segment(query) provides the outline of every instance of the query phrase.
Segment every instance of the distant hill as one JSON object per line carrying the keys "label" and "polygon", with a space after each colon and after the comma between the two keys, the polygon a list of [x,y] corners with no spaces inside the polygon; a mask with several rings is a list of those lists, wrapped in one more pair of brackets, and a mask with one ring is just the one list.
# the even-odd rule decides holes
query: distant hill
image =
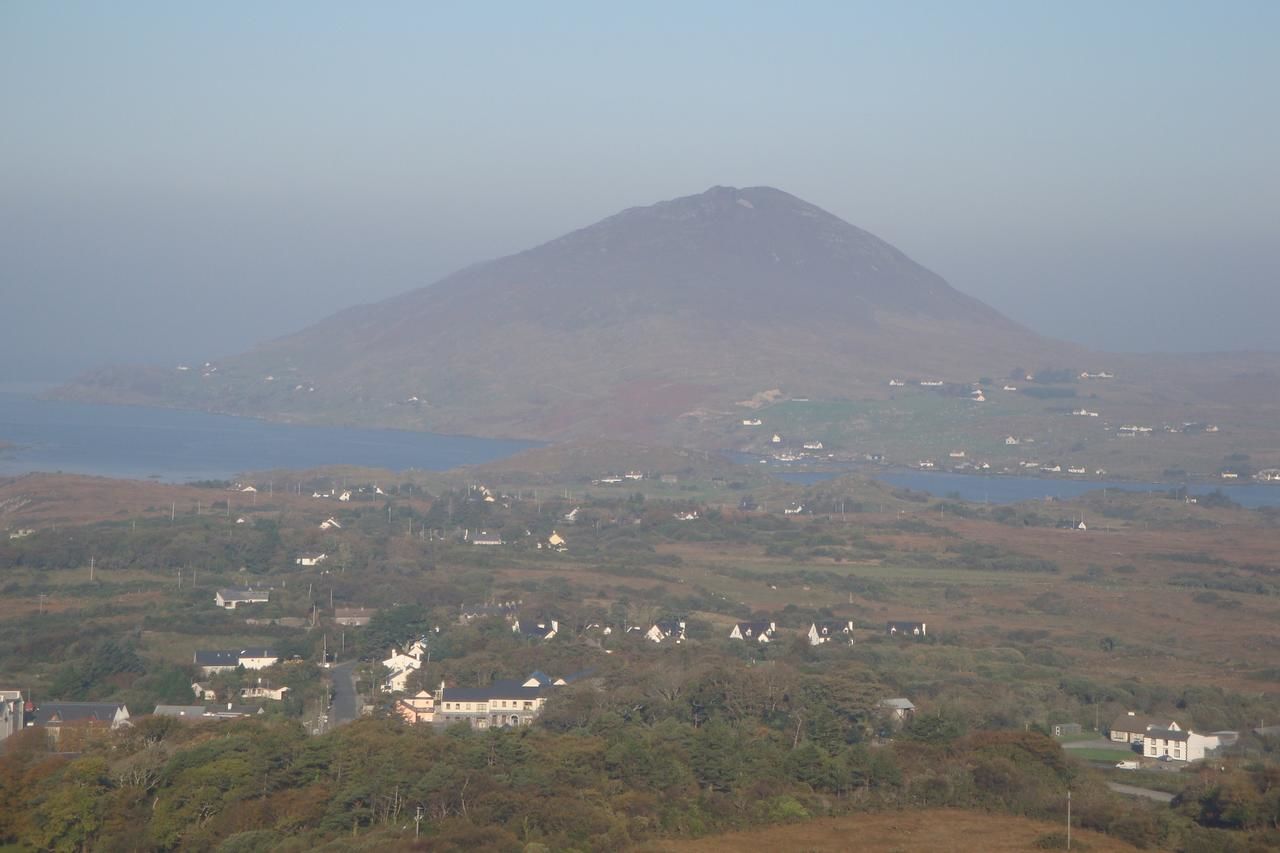
{"label": "distant hill", "polygon": [[701,194],[628,210],[530,250],[467,268],[438,282],[379,303],[349,308],[309,328],[207,366],[104,370],[84,377],[62,391],[66,395],[99,400],[185,406],[296,421],[351,423],[546,439],[607,436],[632,439],[691,438],[705,417],[734,410],[733,403],[775,389],[788,396],[851,396],[883,393],[890,377],[923,377],[969,382],[981,375],[1003,375],[1013,366],[1078,362],[1081,349],[1037,335],[959,291],[891,245],[821,209],[777,189],[715,187]]}

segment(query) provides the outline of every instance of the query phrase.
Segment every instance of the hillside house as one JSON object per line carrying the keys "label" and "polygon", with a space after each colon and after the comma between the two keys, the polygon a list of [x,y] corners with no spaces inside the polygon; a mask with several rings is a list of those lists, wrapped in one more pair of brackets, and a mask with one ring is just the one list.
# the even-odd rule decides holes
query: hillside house
{"label": "hillside house", "polygon": [[1128,712],[1119,716],[1111,723],[1108,736],[1111,741],[1121,743],[1141,744],[1148,730],[1178,730],[1179,726],[1172,718],[1162,717],[1151,717],[1138,715],[1134,712]]}
{"label": "hillside house", "polygon": [[312,567],[317,566],[327,559],[327,554],[321,552],[301,553],[295,560],[295,565],[306,567]]}
{"label": "hillside house", "polygon": [[218,697],[216,691],[209,682],[195,682],[190,686],[195,698],[202,701],[216,702]]}
{"label": "hillside house", "polygon": [[795,515],[802,514],[805,510],[803,503],[793,503],[784,508],[784,515]]}
{"label": "hillside house", "polygon": [[888,621],[886,624],[886,635],[891,636],[918,637],[916,638],[925,637],[927,633],[927,628],[926,623],[922,622],[906,621]]}
{"label": "hillside house", "polygon": [[842,638],[851,644],[854,626],[852,620],[825,620],[812,623],[807,633],[807,638],[811,646],[821,645]]}
{"label": "hillside house", "polygon": [[429,691],[423,690],[412,696],[398,699],[393,707],[393,712],[407,723],[412,724],[430,724],[434,722],[436,696]]}
{"label": "hillside house", "polygon": [[382,661],[382,665],[388,672],[383,685],[383,689],[388,692],[403,692],[407,687],[407,679],[422,666],[422,659],[426,652],[426,645],[420,640],[412,644],[402,653],[393,648],[390,656]]}
{"label": "hillside house", "polygon": [[251,670],[264,669],[279,662],[279,655],[273,650],[260,647],[238,650],[196,650],[193,661],[205,676],[221,672],[232,671],[239,667]]}
{"label": "hillside house", "polygon": [[346,627],[362,627],[368,625],[371,619],[379,611],[375,609],[360,607],[335,608],[334,615],[334,623]]}
{"label": "hillside house", "polygon": [[804,450],[816,451],[824,450],[824,444],[820,441],[810,441],[808,442],[804,442],[802,446]]}
{"label": "hillside house", "polygon": [[233,610],[242,605],[256,603],[265,603],[269,601],[269,591],[261,591],[250,589],[227,588],[217,591],[215,595],[215,604],[219,607],[224,609]]}
{"label": "hillside house", "polygon": [[1236,732],[1216,732],[1205,736],[1190,730],[1183,730],[1176,728],[1164,729],[1152,727],[1146,731],[1143,738],[1143,757],[1188,762],[1202,760],[1209,754],[1224,745],[1234,743],[1237,737]]}
{"label": "hillside house", "polygon": [[888,712],[889,716],[896,722],[906,722],[913,718],[916,707],[909,699],[903,698],[890,698],[883,700],[880,704],[881,708]]}
{"label": "hillside house", "polygon": [[1012,436],[1007,436],[1004,441],[1006,446],[1015,446],[1021,444],[1020,440],[1016,437]]}
{"label": "hillside house", "polygon": [[342,525],[333,517],[329,517],[319,525],[319,529],[327,531],[328,530],[338,530],[342,529]]}
{"label": "hillside house", "polygon": [[288,686],[283,686],[274,688],[260,684],[258,685],[241,688],[240,693],[241,698],[248,699],[265,699],[275,701],[282,701],[289,690]]}
{"label": "hillside house", "polygon": [[644,634],[645,638],[652,642],[658,644],[671,639],[678,644],[686,639],[686,624],[684,620],[660,620],[652,625]]}
{"label": "hillside house", "polygon": [[729,635],[729,639],[752,641],[760,643],[769,643],[776,637],[777,631],[776,623],[760,621],[761,622],[739,622],[734,625]]}
{"label": "hillside house", "polygon": [[28,705],[24,709],[27,725],[45,729],[52,746],[57,749],[67,729],[80,730],[93,733],[115,730],[131,724],[129,710],[125,704],[110,702],[105,703],[91,702],[46,702],[34,707]]}
{"label": "hillside house", "polygon": [[479,531],[470,537],[471,545],[494,546],[502,546],[504,543],[500,535],[495,533],[490,533],[486,531]]}
{"label": "hillside house", "polygon": [[530,640],[545,641],[553,639],[559,632],[559,621],[554,619],[546,620],[524,620],[516,619],[512,624],[512,631]]}

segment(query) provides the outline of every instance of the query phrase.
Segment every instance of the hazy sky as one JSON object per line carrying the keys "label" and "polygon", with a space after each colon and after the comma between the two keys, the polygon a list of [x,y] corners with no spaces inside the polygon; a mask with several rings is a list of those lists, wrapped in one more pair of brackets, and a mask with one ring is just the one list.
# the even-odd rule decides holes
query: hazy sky
{"label": "hazy sky", "polygon": [[601,3],[56,3],[8,1],[0,4],[0,379],[60,378],[85,367],[114,362],[204,360],[305,325],[341,307],[421,286],[463,265],[528,247],[630,206],[696,193],[714,185],[776,185],[879,235],[963,289],[1041,332],[1111,349],[1280,348],[1280,3],[746,3],[643,3],[623,13]]}

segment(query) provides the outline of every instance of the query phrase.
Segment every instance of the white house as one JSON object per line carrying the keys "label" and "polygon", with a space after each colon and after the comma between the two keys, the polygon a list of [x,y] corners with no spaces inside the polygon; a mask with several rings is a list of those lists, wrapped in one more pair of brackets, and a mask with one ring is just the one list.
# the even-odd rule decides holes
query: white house
{"label": "white house", "polygon": [[846,620],[826,620],[812,623],[807,634],[808,640],[811,646],[821,645],[834,640],[842,636],[852,643],[853,622]]}
{"label": "white house", "polygon": [[330,517],[319,525],[320,530],[342,529],[342,525],[333,517]]}
{"label": "white house", "polygon": [[241,589],[229,588],[216,591],[215,602],[217,606],[226,609],[235,609],[240,605],[254,603],[264,603],[269,601],[269,592],[250,589]]}
{"label": "white house", "polygon": [[1007,436],[1004,442],[1006,446],[1015,446],[1020,444],[1020,439],[1010,435],[1011,436]]}
{"label": "white house", "polygon": [[490,533],[486,531],[477,531],[471,538],[471,545],[495,545],[499,546],[504,544],[500,535],[495,533]]}
{"label": "white house", "polygon": [[923,622],[901,621],[888,621],[886,624],[886,634],[892,636],[923,637],[927,635],[927,625]]}
{"label": "white house", "polygon": [[393,648],[391,656],[380,663],[390,672],[384,682],[384,690],[388,692],[402,692],[406,689],[408,677],[422,666],[422,657],[425,653],[425,645],[419,641],[411,645],[404,653],[398,652]]}
{"label": "white house", "polygon": [[1216,732],[1205,736],[1190,730],[1150,728],[1145,734],[1143,740],[1143,755],[1148,758],[1162,759],[1167,756],[1167,760],[1191,762],[1204,759],[1207,754],[1227,743],[1233,743],[1238,735],[1234,732]]}
{"label": "white house", "polygon": [[762,425],[762,421],[758,418],[751,418],[747,419],[742,419],[742,426],[758,426]]}
{"label": "white house", "polygon": [[322,562],[327,559],[327,554],[323,553],[305,553],[298,556],[295,560],[296,565],[308,567],[318,566]]}
{"label": "white house", "polygon": [[685,634],[686,624],[683,620],[663,620],[653,624],[644,635],[646,639],[659,644],[669,639],[673,639],[677,643],[683,642],[686,638]]}
{"label": "white house", "polygon": [[736,623],[730,633],[729,638],[737,640],[753,640],[759,643],[770,643],[776,635],[777,630],[776,623],[771,622],[744,622]]}
{"label": "white house", "polygon": [[279,661],[279,655],[273,650],[259,647],[239,650],[198,650],[194,653],[193,662],[201,671],[203,675],[211,675],[221,672],[232,671],[239,667],[256,670],[267,668]]}

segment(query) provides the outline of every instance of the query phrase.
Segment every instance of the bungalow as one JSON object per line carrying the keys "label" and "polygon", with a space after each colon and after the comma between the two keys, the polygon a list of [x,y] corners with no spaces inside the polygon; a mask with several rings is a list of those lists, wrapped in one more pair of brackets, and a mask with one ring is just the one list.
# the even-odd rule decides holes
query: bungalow
{"label": "bungalow", "polygon": [[652,625],[644,634],[646,639],[659,644],[669,639],[673,639],[677,644],[683,642],[686,638],[686,624],[684,620],[660,620]]}
{"label": "bungalow", "polygon": [[888,621],[886,624],[886,635],[894,636],[922,637],[926,636],[926,623],[922,622],[904,621]]}
{"label": "bungalow", "polygon": [[191,685],[192,691],[196,699],[213,702],[217,702],[217,694],[212,685],[206,682],[196,682]]}
{"label": "bungalow", "polygon": [[811,646],[821,645],[831,641],[842,635],[852,644],[853,621],[848,620],[825,620],[812,623],[806,636]]}
{"label": "bungalow", "polygon": [[1015,392],[1018,390],[1016,386],[1005,384],[1002,390],[1006,392]]}
{"label": "bungalow", "polygon": [[880,706],[887,711],[893,720],[905,722],[911,719],[914,715],[916,708],[912,702],[905,698],[889,698],[881,701]]}
{"label": "bungalow", "polygon": [[307,567],[312,567],[318,565],[327,559],[327,554],[320,552],[300,554],[295,560],[296,565]]}
{"label": "bungalow", "polygon": [[782,439],[780,434],[774,433],[771,438],[771,444],[782,444]]}
{"label": "bungalow", "polygon": [[823,450],[825,445],[820,441],[812,441],[803,443],[802,447],[806,450]]}
{"label": "bungalow", "polygon": [[335,624],[350,627],[362,627],[368,624],[372,618],[378,611],[374,609],[360,607],[335,608],[334,619]]}
{"label": "bungalow", "polygon": [[510,600],[503,602],[469,606],[465,605],[460,607],[459,624],[469,624],[478,619],[497,616],[510,617],[514,615],[523,600]]}
{"label": "bungalow", "polygon": [[1121,743],[1142,744],[1148,730],[1179,730],[1179,726],[1172,718],[1140,716],[1131,711],[1117,717],[1111,724],[1109,730],[1109,737],[1111,741]]}
{"label": "bungalow", "polygon": [[687,521],[697,520],[699,517],[699,513],[695,510],[677,512],[672,515],[676,520]]}
{"label": "bungalow", "polygon": [[265,603],[269,601],[269,592],[250,589],[227,588],[217,591],[215,595],[215,604],[222,608],[232,610],[243,604],[260,603]]}
{"label": "bungalow", "polygon": [[521,620],[517,619],[512,624],[513,633],[519,634],[528,639],[544,641],[552,639],[556,636],[559,630],[559,624],[557,620],[544,620],[538,621],[526,620],[522,626]]}
{"label": "bungalow", "polygon": [[581,508],[579,507],[574,507],[573,509],[563,515],[563,520],[571,524],[575,523]]}
{"label": "bungalow", "polygon": [[760,643],[769,643],[775,638],[777,631],[776,623],[771,621],[767,622],[744,622],[736,623],[730,633],[729,638],[736,640],[754,640]]}
{"label": "bungalow", "polygon": [[318,525],[320,530],[338,530],[342,529],[342,526],[334,517],[330,517]]}
{"label": "bungalow", "polygon": [[285,694],[289,692],[289,687],[285,686],[274,688],[259,685],[241,688],[240,693],[241,698],[248,699],[267,699],[275,701],[281,701],[285,698]]}
{"label": "bungalow", "polygon": [[236,669],[238,667],[255,670],[264,669],[279,662],[279,653],[266,648],[256,647],[237,651],[219,650],[197,650],[194,654],[194,664],[199,667],[205,676]]}
{"label": "bungalow", "polygon": [[741,422],[743,426],[759,426],[763,424],[760,418],[749,418],[747,419],[743,419]]}
{"label": "bungalow", "polygon": [[471,537],[471,545],[495,545],[499,546],[504,544],[500,534],[492,534],[485,531],[479,531]]}
{"label": "bungalow", "polygon": [[784,515],[793,515],[802,514],[804,511],[804,505],[801,503],[794,503],[784,508]]}
{"label": "bungalow", "polygon": [[905,387],[905,382],[895,379],[889,379],[889,387]]}
{"label": "bungalow", "polygon": [[1016,437],[1010,435],[1005,438],[1004,442],[1006,446],[1015,446],[1020,444],[1020,440]]}
{"label": "bungalow", "polygon": [[352,496],[351,492],[348,490],[344,490],[338,495],[338,500],[342,502],[348,502],[351,500]]}

